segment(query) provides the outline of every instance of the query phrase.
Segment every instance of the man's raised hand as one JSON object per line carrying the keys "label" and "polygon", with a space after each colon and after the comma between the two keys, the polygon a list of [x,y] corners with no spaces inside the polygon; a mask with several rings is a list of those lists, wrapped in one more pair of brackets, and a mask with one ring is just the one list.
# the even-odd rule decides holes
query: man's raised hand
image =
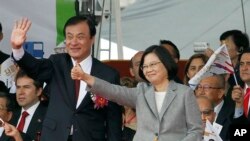
{"label": "man's raised hand", "polygon": [[11,36],[11,44],[13,49],[17,49],[21,48],[26,39],[26,36],[29,29],[31,25],[31,21],[26,18],[23,18],[17,21],[16,22],[13,28]]}

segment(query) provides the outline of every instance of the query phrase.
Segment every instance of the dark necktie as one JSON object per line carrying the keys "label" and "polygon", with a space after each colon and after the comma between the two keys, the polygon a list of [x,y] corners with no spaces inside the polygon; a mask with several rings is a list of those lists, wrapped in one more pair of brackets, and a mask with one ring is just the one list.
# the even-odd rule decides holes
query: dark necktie
{"label": "dark necktie", "polygon": [[26,117],[30,114],[28,112],[24,111],[22,114],[21,119],[17,127],[18,130],[23,132],[24,124],[25,126],[25,121]]}
{"label": "dark necktie", "polygon": [[79,94],[80,86],[80,80],[75,80],[75,94],[76,102],[77,102]]}
{"label": "dark necktie", "polygon": [[243,107],[245,116],[248,117],[248,113],[249,109],[248,108],[249,100],[250,92],[250,88],[247,88],[246,93],[244,96]]}

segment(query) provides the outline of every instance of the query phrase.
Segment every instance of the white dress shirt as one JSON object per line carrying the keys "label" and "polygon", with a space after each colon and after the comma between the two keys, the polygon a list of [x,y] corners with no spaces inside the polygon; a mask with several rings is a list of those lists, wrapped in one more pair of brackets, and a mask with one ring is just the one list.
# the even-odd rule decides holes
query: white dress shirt
{"label": "white dress shirt", "polygon": [[224,103],[224,100],[222,100],[216,107],[215,105],[214,112],[216,113],[215,120],[214,120],[215,122],[221,109]]}
{"label": "white dress shirt", "polygon": [[161,111],[161,110],[166,94],[165,90],[164,92],[155,92],[155,96],[156,104],[158,112],[159,114]]}
{"label": "white dress shirt", "polygon": [[[79,63],[82,69],[85,73],[90,74],[92,66],[92,58],[90,54],[88,57],[81,62]],[[86,89],[87,85],[85,81],[80,81],[80,85],[79,96],[77,102],[76,108],[78,108],[85,96],[87,92]],[[73,66],[77,65],[76,64],[76,62],[72,59],[74,58],[71,58],[73,63]]]}

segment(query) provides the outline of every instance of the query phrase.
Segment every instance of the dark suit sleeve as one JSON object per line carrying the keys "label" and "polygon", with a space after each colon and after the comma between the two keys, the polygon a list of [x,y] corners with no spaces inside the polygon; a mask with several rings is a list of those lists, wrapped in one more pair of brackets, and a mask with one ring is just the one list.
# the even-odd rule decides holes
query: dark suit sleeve
{"label": "dark suit sleeve", "polygon": [[34,141],[30,138],[32,137],[30,137],[26,134],[25,133],[21,133],[21,138],[22,136],[23,141]]}
{"label": "dark suit sleeve", "polygon": [[[122,107],[117,104],[113,102],[109,101],[107,112],[107,127],[108,141],[121,141],[122,131]],[[120,78],[118,72],[112,75],[116,76],[114,78],[114,82],[110,82],[116,84],[120,84]]]}
{"label": "dark suit sleeve", "polygon": [[[25,52],[24,56],[18,61],[15,60],[20,67],[21,68],[26,71],[27,74],[34,79],[35,79],[41,82],[46,82],[50,79],[53,72],[53,67],[52,62],[48,59],[37,59],[31,55],[29,53]],[[12,58],[14,58],[13,55],[12,53]]]}

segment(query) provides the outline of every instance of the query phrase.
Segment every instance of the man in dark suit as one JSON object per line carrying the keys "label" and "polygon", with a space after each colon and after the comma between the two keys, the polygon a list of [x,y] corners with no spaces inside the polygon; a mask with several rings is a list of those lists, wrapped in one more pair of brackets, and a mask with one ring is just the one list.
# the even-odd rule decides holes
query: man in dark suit
{"label": "man in dark suit", "polygon": [[[8,55],[4,53],[0,50],[0,66],[8,57],[9,59],[9,55]],[[0,22],[0,43],[2,41],[3,37],[2,26]]]}
{"label": "man in dark suit", "polygon": [[121,128],[122,120],[121,107],[114,103],[109,101],[108,103],[104,102],[104,105],[100,105],[96,100],[98,94],[92,94],[86,91],[86,82],[81,81],[79,87],[79,82],[75,82],[71,77],[71,70],[75,65],[79,64],[84,71],[112,83],[119,84],[119,73],[112,68],[107,66],[91,56],[91,51],[95,38],[96,31],[94,22],[89,17],[83,16],[74,16],[67,21],[64,27],[65,42],[67,53],[51,55],[49,59],[40,60],[33,57],[24,51],[21,46],[25,40],[27,32],[31,24],[30,20],[24,19],[18,21],[13,30],[11,41],[13,52],[13,57],[22,69],[29,70],[29,74],[37,79],[46,82],[48,87],[49,101],[48,110],[43,125],[41,140],[46,141],[58,140],[63,141],[84,141],[82,140],[91,141],[121,141]]}
{"label": "man in dark suit", "polygon": [[[42,123],[44,119],[44,117],[46,113],[47,108],[39,99],[42,93],[43,89],[43,83],[40,82],[28,76],[27,73],[20,69],[16,75],[16,88],[17,86],[16,93],[16,99],[18,103],[18,104],[21,108],[14,111],[13,116],[11,122],[14,125],[21,131],[25,133],[30,136],[33,140],[35,140],[38,133],[41,133],[42,127]],[[28,114],[25,118],[24,126],[20,127],[22,120],[22,113],[24,113],[25,112],[29,113]]]}
{"label": "man in dark suit", "polygon": [[250,103],[250,90],[249,92],[250,84],[250,65],[249,67],[250,59],[250,50],[249,48],[245,50],[240,57],[239,65],[240,77],[243,82],[244,82],[244,86],[243,87],[236,85],[233,88],[232,94],[232,98],[235,102],[237,107],[240,109],[239,112],[240,114],[244,115],[246,122],[246,123],[250,123],[250,113],[249,115],[250,109],[249,107]]}
{"label": "man in dark suit", "polygon": [[238,123],[243,123],[242,119],[242,115],[237,115],[235,111],[236,107],[237,108],[234,103],[230,102],[226,97],[225,99],[225,83],[226,85],[225,79],[223,75],[213,75],[215,76],[211,76],[203,78],[200,82],[195,91],[196,96],[204,96],[211,100],[214,104],[215,106],[214,111],[216,114],[215,119],[215,123],[217,123],[217,127],[220,127],[217,129],[221,129],[220,134],[219,134],[223,141],[229,140],[230,135],[229,134],[229,126],[237,122]]}
{"label": "man in dark suit", "polygon": [[[25,134],[15,131],[15,134],[11,133],[10,128],[9,127],[13,128],[13,130],[16,130],[15,127],[11,125],[10,125],[5,122],[9,122],[12,116],[13,112],[13,105],[11,100],[6,92],[0,91],[0,117],[3,121],[0,122],[4,122],[4,127],[1,127],[0,125],[0,141],[11,141],[15,140],[13,139],[14,137],[16,141],[17,140],[19,139],[23,139],[25,141],[31,141],[31,138]],[[7,135],[9,132],[10,134],[12,136],[7,136],[5,131],[5,127],[6,128],[8,128]],[[10,126],[8,127],[6,127],[6,123],[8,126]]]}

